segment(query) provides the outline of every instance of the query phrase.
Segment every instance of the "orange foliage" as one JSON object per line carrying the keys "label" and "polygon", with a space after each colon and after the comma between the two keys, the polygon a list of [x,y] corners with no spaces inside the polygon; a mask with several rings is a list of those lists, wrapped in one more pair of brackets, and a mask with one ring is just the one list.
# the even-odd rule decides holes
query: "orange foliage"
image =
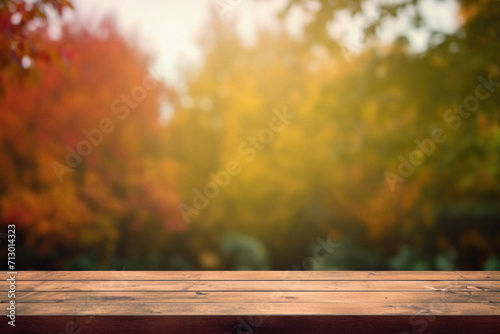
{"label": "orange foliage", "polygon": [[[176,165],[168,160],[165,152],[161,149],[167,129],[160,125],[158,110],[161,96],[173,96],[172,91],[153,78],[148,72],[151,59],[122,38],[109,22],[102,24],[99,37],[82,29],[64,27],[61,39],[54,41],[48,39],[42,31],[39,36],[47,46],[65,55],[67,63],[56,66],[39,61],[35,64],[41,73],[41,84],[37,87],[10,87],[4,100],[0,100],[0,172],[2,176],[0,183],[0,217],[3,224],[16,223],[28,246],[43,253],[56,246],[89,247],[103,243],[111,253],[122,235],[135,233],[140,226],[157,226],[157,235],[165,235],[168,231],[183,230],[185,226],[177,208],[180,200],[175,189]],[[89,238],[88,231],[94,235]]]}

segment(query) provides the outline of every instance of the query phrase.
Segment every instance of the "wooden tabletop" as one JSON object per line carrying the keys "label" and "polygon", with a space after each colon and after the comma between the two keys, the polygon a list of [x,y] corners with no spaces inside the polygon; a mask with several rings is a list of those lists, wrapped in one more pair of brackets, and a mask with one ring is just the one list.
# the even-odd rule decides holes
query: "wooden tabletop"
{"label": "wooden tabletop", "polygon": [[[270,315],[409,315],[416,314],[439,315],[500,315],[500,272],[297,272],[270,271],[254,272],[150,272],[126,271],[44,272],[26,271],[16,274],[16,295],[17,315],[211,315],[265,314]],[[8,281],[1,281],[0,286],[0,303],[8,303]],[[1,307],[2,315],[7,315],[6,307]]]}
{"label": "wooden tabletop", "polygon": [[[488,318],[489,327],[500,325],[500,272],[439,272],[293,271],[259,271],[245,272],[211,271],[207,272],[103,271],[70,272],[66,271],[19,271],[15,276],[15,292],[16,315],[21,323],[24,316],[31,321],[45,317],[99,317],[107,324],[114,317],[120,316],[135,317],[174,317],[181,324],[179,317],[204,317],[202,322],[206,324],[209,317],[248,316],[270,317],[274,320],[285,316],[300,319],[307,317],[330,328],[324,316],[337,317],[371,317],[372,321],[383,321],[384,317],[397,317],[407,324],[409,317],[466,317],[471,328],[484,325],[478,317]],[[0,282],[1,315],[8,315],[10,281],[4,280]],[[483,325],[471,325],[476,321]]]}

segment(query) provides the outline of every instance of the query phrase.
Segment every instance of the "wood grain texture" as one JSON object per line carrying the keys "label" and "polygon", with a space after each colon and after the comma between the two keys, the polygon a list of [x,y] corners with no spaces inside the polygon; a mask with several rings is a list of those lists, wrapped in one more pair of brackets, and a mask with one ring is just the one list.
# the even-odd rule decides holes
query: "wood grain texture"
{"label": "wood grain texture", "polygon": [[240,280],[244,281],[271,280],[281,281],[296,280],[338,280],[342,281],[347,280],[351,281],[355,280],[370,281],[384,280],[397,281],[408,280],[412,281],[416,280],[459,281],[500,281],[500,271],[421,271],[417,272],[413,271],[21,271],[15,278],[19,281],[62,281],[66,280],[101,281],[132,281],[143,280],[166,281],[170,280],[177,281],[222,280]]}
{"label": "wood grain texture", "polygon": [[[260,292],[245,291],[241,292],[202,292],[198,291],[170,292],[105,291],[85,292],[78,291],[68,292],[62,292],[22,292],[17,297],[17,302],[28,303],[82,303],[86,302],[109,303],[119,303],[123,302],[130,303],[186,303],[203,302],[208,303],[233,302],[260,303],[264,300],[274,303],[287,302],[302,303],[306,302],[325,303],[439,303],[443,302],[452,303],[500,303],[500,294],[493,292],[481,292],[425,291],[417,293],[413,292],[381,292],[365,291],[361,292],[321,291],[304,292],[306,291]],[[0,302],[8,301],[7,295],[3,293],[0,297]]]}
{"label": "wood grain texture", "polygon": [[231,303],[205,303],[201,302],[191,303],[108,303],[104,304],[88,302],[83,304],[73,303],[19,303],[16,314],[21,315],[89,315],[141,316],[150,315],[208,315],[212,316],[225,315],[318,315],[411,315],[500,315],[500,303],[347,303]]}
{"label": "wood grain texture", "polygon": [[[479,291],[500,292],[500,281],[294,281],[209,281],[201,280],[199,281],[17,281],[16,286],[16,291],[141,291],[146,292],[151,291],[412,291],[416,292],[423,291]],[[3,280],[0,284],[0,291],[8,291],[9,282]]]}
{"label": "wood grain texture", "polygon": [[[256,323],[255,333],[319,333],[323,332],[348,333],[429,333],[497,333],[500,326],[500,272],[267,272],[107,272],[103,271],[83,272],[39,272],[29,271],[16,274],[16,328],[6,327],[7,317],[0,325],[0,332],[41,333],[183,333],[228,333],[237,322]],[[6,316],[7,310],[9,282],[3,279],[0,283],[0,315]]]}

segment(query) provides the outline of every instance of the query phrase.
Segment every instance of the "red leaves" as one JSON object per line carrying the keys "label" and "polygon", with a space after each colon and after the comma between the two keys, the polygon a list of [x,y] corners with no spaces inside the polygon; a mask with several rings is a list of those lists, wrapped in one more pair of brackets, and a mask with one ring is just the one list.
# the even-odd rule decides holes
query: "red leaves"
{"label": "red leaves", "polygon": [[[0,2],[0,75],[5,74],[8,80],[20,82],[27,82],[37,83],[36,79],[33,75],[34,71],[28,69],[33,67],[34,60],[41,59],[49,62],[54,57],[48,57],[51,53],[43,47],[43,40],[36,32],[47,23],[47,10],[55,9],[61,16],[64,8],[73,8],[70,2],[66,0],[39,0],[28,2],[21,0],[14,0],[8,1],[4,0]],[[0,92],[4,90],[1,80],[0,82]]]}
{"label": "red leaves", "polygon": [[[0,194],[0,208],[2,223],[18,223],[36,249],[35,243],[43,240],[43,250],[62,245],[68,245],[68,240],[77,248],[97,240],[108,244],[111,250],[118,239],[117,232],[124,238],[131,233],[144,233],[143,228],[154,226],[155,236],[167,236],[171,231],[184,229],[178,208],[180,200],[174,185],[176,167],[167,160],[161,147],[167,133],[159,124],[159,101],[163,88],[148,81],[148,57],[113,31],[105,37],[92,35],[82,29],[70,33],[66,26],[60,40],[52,41],[41,35],[35,36],[44,42],[36,46],[39,56],[36,65],[42,75],[39,87],[10,87],[6,99],[0,100],[0,160],[5,162],[0,168],[0,173],[7,176],[5,183],[7,190]],[[111,109],[113,101],[125,96],[127,100],[119,106],[127,108],[127,118]],[[70,166],[65,159],[70,149],[81,157]],[[54,59],[52,52],[57,52],[64,63],[47,64]],[[61,183],[52,166],[57,163]],[[12,143],[10,149],[1,149],[6,142]],[[89,227],[93,231],[89,237]]]}

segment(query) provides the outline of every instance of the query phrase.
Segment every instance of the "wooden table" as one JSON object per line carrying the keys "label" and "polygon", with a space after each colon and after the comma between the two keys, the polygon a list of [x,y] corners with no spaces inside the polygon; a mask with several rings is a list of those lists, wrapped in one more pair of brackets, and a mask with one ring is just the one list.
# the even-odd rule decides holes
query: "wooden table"
{"label": "wooden table", "polygon": [[275,271],[236,272],[210,271],[171,272],[105,271],[69,272],[65,271],[22,271],[15,274],[15,327],[8,324],[9,302],[14,299],[8,296],[11,281],[3,280],[0,285],[1,318],[0,333],[51,333],[55,334],[116,333],[319,333],[500,333],[500,272],[447,272]]}

